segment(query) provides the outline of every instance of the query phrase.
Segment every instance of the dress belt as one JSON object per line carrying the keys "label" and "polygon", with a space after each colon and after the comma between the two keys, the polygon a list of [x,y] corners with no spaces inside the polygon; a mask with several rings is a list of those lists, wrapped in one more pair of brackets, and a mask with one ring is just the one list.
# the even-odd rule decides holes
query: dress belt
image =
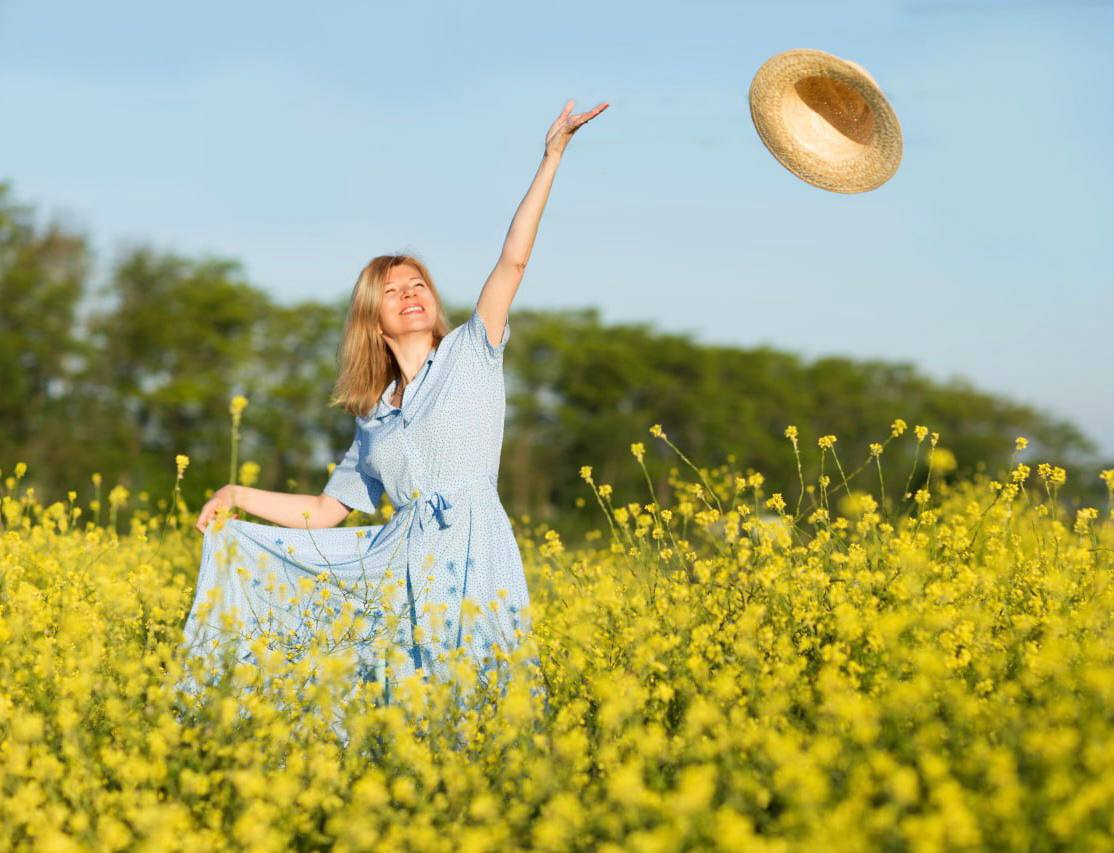
{"label": "dress belt", "polygon": [[486,481],[494,485],[496,481],[488,474],[482,474],[470,478],[449,490],[423,493],[419,490],[411,500],[396,507],[396,512],[412,510],[411,526],[415,521],[423,532],[427,525],[436,520],[438,530],[443,530],[451,526],[450,516],[453,504],[448,500],[448,496],[457,494],[474,483]]}

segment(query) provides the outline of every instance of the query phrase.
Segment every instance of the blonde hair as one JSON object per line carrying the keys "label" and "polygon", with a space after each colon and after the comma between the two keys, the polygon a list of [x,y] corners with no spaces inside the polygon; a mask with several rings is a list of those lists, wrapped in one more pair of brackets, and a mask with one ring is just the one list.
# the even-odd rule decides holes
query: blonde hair
{"label": "blonde hair", "polygon": [[416,268],[430,289],[436,304],[435,324],[433,329],[434,347],[448,333],[448,326],[440,295],[424,263],[410,253],[376,256],[362,269],[355,283],[337,356],[339,373],[328,405],[340,405],[351,415],[366,416],[374,409],[383,393],[393,380],[401,381],[401,371],[393,353],[378,330],[379,313],[386,281],[391,270],[405,263]]}

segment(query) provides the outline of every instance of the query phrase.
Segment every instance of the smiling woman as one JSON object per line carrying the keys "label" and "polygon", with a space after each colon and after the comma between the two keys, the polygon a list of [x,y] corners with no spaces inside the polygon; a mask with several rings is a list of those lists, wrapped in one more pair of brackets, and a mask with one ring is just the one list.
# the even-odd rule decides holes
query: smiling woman
{"label": "smiling woman", "polygon": [[[336,645],[354,651],[360,679],[383,679],[388,698],[399,679],[419,671],[448,675],[449,654],[459,648],[481,672],[495,665],[499,651],[508,652],[527,634],[529,597],[518,547],[496,488],[505,411],[502,365],[510,330],[505,322],[494,345],[477,308],[466,322],[448,331],[439,294],[424,263],[410,255],[377,256],[362,270],[355,285],[340,351],[342,364],[333,399],[357,415],[354,440],[324,486],[319,517],[341,522],[352,508],[374,515],[385,493],[396,510],[385,525],[314,530],[279,527],[237,520],[207,526],[195,605],[185,629],[191,652],[217,653],[229,637],[227,622],[234,611],[251,619],[232,633],[240,659],[250,659],[249,638],[260,633],[279,638],[286,651],[309,648],[314,625],[340,619],[346,602],[359,620]],[[246,569],[229,572],[230,554]]]}
{"label": "smiling woman", "polygon": [[361,272],[354,287],[339,353],[341,366],[332,401],[353,415],[367,414],[391,383],[400,397],[431,348],[436,347],[448,330],[441,297],[425,264],[413,255],[385,255],[372,259]]}
{"label": "smiling woman", "polygon": [[[227,497],[216,496],[199,513],[198,527],[205,532],[201,570],[186,633],[186,646],[198,655],[218,651],[230,640],[238,660],[252,660],[252,638],[262,635],[300,658],[322,620],[347,627],[333,632],[333,649],[355,655],[362,678],[382,678],[388,699],[397,680],[419,672],[448,676],[454,656],[463,655],[483,674],[529,634],[529,599],[519,548],[497,490],[505,411],[503,356],[509,336],[509,307],[522,279],[556,168],[572,133],[608,105],[572,116],[570,100],[548,130],[542,163],[510,226],[500,257],[482,289],[468,321],[449,331],[440,296],[425,265],[413,255],[379,255],[361,270],[353,290],[340,349],[340,370],[331,401],[356,417],[354,439],[319,496],[293,496],[234,486],[234,503],[263,518],[285,521],[304,506],[305,528],[279,527],[232,519],[222,527],[207,524]],[[353,507],[373,515],[385,493],[396,510],[384,525],[319,530],[339,524]],[[223,556],[231,550],[236,556],[236,571]]]}

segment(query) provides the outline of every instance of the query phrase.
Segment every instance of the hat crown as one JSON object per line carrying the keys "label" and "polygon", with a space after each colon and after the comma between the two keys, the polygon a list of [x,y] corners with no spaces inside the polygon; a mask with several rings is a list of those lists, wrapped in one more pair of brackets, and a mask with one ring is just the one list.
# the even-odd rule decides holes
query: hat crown
{"label": "hat crown", "polygon": [[[854,87],[835,79],[823,76],[809,76],[797,80],[792,87],[792,93],[785,93],[782,108],[790,121],[789,113],[798,113],[798,121],[815,124],[815,117],[822,119],[840,135],[860,145],[870,145],[874,131],[874,116],[867,102]],[[808,132],[802,127],[802,135]]]}

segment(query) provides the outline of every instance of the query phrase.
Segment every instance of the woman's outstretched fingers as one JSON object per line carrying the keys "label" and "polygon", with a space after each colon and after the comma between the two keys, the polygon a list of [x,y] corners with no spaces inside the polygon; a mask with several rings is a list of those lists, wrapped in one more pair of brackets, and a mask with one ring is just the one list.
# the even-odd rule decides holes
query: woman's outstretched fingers
{"label": "woman's outstretched fingers", "polygon": [[577,125],[578,126],[585,123],[593,118],[609,106],[608,102],[602,102],[591,110],[574,117]]}
{"label": "woman's outstretched fingers", "polygon": [[606,103],[601,103],[591,110],[574,116],[568,119],[568,133],[573,133],[605,109],[609,105]]}

